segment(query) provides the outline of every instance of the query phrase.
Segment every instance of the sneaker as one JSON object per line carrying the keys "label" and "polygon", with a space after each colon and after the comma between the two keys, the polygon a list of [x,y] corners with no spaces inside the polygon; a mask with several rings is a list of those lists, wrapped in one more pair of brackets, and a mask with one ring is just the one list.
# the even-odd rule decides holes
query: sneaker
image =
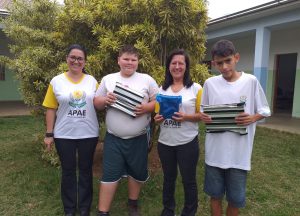
{"label": "sneaker", "polygon": [[97,211],[97,212],[96,216],[109,216],[109,212],[103,212]]}
{"label": "sneaker", "polygon": [[173,210],[165,208],[164,208],[161,213],[160,216],[176,216],[176,215]]}
{"label": "sneaker", "polygon": [[87,210],[84,210],[80,211],[80,216],[90,216],[90,212]]}
{"label": "sneaker", "polygon": [[128,216],[141,216],[141,215],[137,206],[134,206],[128,205]]}

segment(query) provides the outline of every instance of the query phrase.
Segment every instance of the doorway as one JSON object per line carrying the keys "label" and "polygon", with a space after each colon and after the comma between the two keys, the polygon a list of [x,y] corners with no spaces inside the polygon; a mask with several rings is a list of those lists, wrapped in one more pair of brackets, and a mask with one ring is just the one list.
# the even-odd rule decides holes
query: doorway
{"label": "doorway", "polygon": [[292,53],[290,54],[281,54],[276,56],[276,65],[275,72],[276,70],[275,78],[274,97],[273,110],[275,114],[286,114],[290,116],[292,113],[294,94],[295,79],[297,62],[297,53]]}

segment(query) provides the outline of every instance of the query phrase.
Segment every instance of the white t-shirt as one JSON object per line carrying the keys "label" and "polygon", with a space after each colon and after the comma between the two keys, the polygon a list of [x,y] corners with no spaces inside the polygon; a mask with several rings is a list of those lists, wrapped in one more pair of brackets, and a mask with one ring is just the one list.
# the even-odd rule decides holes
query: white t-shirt
{"label": "white t-shirt", "polygon": [[[130,77],[122,77],[119,71],[116,73],[108,74],[102,78],[100,85],[96,93],[96,96],[106,96],[108,92],[113,92],[116,84],[118,82],[126,86],[143,94],[144,98],[143,103],[147,103],[150,101],[155,100],[155,97],[158,92],[158,88],[157,84],[153,78],[149,75],[136,72]],[[134,118],[117,109],[108,106],[106,116],[106,124],[108,132],[113,134],[118,137],[126,139],[138,136],[142,134],[146,133],[146,129],[151,119],[151,113],[146,113],[141,116]]]}
{"label": "white t-shirt", "polygon": [[[193,140],[198,134],[198,122],[185,121],[183,122],[178,122],[172,119],[166,119],[160,124],[160,129],[159,142],[169,146],[176,146],[180,145],[185,144]],[[180,110],[181,111],[187,114],[194,114],[196,111],[196,109],[199,110],[200,104],[197,104],[197,98],[199,98],[201,93],[200,89],[202,89],[201,85],[197,84],[198,83],[193,83],[192,87],[186,88],[187,87],[182,88],[179,92],[173,92],[170,86],[165,92],[161,87],[160,89],[160,93],[165,95],[176,96],[182,96],[182,104]]]}
{"label": "white t-shirt", "polygon": [[65,73],[63,73],[54,77],[51,81],[46,94],[43,104],[44,107],[57,109],[54,130],[54,138],[79,139],[97,137],[99,136],[99,126],[95,109],[93,104],[93,100],[98,84],[95,78],[89,75],[84,74],[81,80],[75,83],[69,79]]}
{"label": "white t-shirt", "polygon": [[[231,82],[227,82],[221,75],[209,78],[204,83],[202,99],[202,105],[212,105],[234,103],[245,102],[245,112],[251,115],[258,113],[266,117],[270,115],[270,109],[263,90],[259,82],[255,76],[241,72],[242,73],[238,80]],[[255,132],[256,122],[247,126],[248,134],[246,135],[240,135],[237,133],[232,132],[216,133],[207,133],[205,143],[205,161],[207,165],[218,167],[225,169],[230,168],[236,168],[244,170],[251,170],[251,157]]]}

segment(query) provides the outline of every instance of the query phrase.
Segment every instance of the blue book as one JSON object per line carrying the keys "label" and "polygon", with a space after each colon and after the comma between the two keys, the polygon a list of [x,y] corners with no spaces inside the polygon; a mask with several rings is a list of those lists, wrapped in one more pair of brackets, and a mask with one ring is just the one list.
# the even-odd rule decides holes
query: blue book
{"label": "blue book", "polygon": [[172,96],[160,94],[157,94],[156,99],[156,100],[159,105],[159,111],[156,108],[156,112],[158,112],[165,118],[163,119],[171,119],[175,112],[179,112],[179,109],[181,105],[182,101],[182,96]]}

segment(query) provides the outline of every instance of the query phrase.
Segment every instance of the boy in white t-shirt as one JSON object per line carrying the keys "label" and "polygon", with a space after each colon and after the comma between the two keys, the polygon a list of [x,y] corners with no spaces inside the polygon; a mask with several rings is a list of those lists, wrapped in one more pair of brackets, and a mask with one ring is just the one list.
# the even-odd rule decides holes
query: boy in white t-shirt
{"label": "boy in white t-shirt", "polygon": [[[212,57],[212,65],[222,74],[217,76],[212,77],[205,81],[203,89],[202,101],[201,105],[213,105],[235,103],[245,102],[245,112],[237,116],[235,120],[237,124],[247,126],[248,135],[241,135],[235,132],[207,133],[205,143],[205,177],[204,190],[211,198],[211,210],[213,216],[222,215],[222,199],[225,193],[228,204],[226,214],[228,216],[237,216],[240,208],[245,206],[246,184],[247,173],[251,168],[251,157],[255,132],[256,122],[266,117],[270,116],[270,110],[263,90],[258,80],[252,75],[237,71],[235,67],[241,56],[236,51],[232,42],[227,40],[219,40],[213,47],[211,51]],[[202,120],[206,123],[211,123],[213,119],[208,115],[202,112]]]}
{"label": "boy in white t-shirt", "polygon": [[[155,98],[158,91],[158,86],[154,79],[149,75],[137,72],[139,59],[138,50],[131,45],[125,45],[119,50],[118,65],[121,67],[119,72],[109,74],[103,77],[95,96],[94,103],[95,107],[99,110],[106,109],[106,117],[105,121],[107,130],[104,141],[103,158],[103,173],[100,185],[98,211],[97,216],[108,216],[114,196],[118,186],[119,180],[124,176],[128,176],[128,208],[130,216],[136,216],[140,215],[138,207],[138,200],[142,184],[148,180],[148,169],[147,165],[148,153],[148,144],[147,127],[151,120],[151,114],[154,110],[155,104]],[[125,86],[142,94],[144,97],[142,104],[136,106],[134,112],[136,116],[135,118],[109,105],[115,104],[116,98],[114,91],[117,82]]]}

